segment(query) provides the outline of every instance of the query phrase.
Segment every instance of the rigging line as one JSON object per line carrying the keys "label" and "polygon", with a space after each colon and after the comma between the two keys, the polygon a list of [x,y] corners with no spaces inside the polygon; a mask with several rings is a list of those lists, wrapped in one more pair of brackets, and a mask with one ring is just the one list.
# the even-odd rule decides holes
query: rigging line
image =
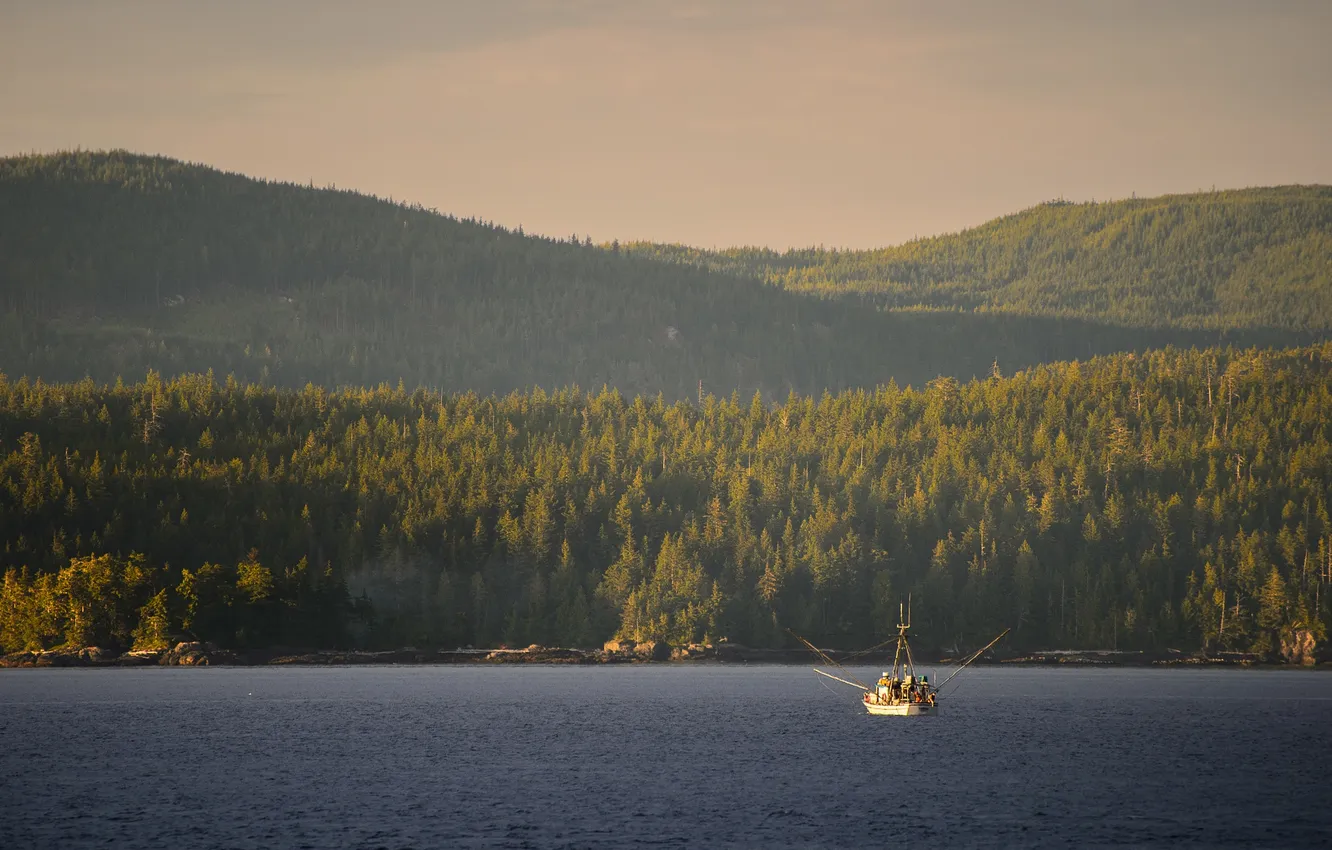
{"label": "rigging line", "polygon": [[965,685],[968,680],[966,679],[960,679],[952,685],[952,690],[949,691],[948,695],[950,699],[954,695],[959,691],[961,687]]}
{"label": "rigging line", "polygon": [[839,701],[845,698],[844,696],[845,692],[838,692],[831,688],[827,682],[822,679],[817,680],[822,687],[830,693],[837,697]]}
{"label": "rigging line", "polygon": [[964,654],[955,659],[939,662],[945,666],[945,679],[950,678],[953,673],[966,663],[973,653],[969,654]]}
{"label": "rigging line", "polygon": [[946,684],[961,672],[965,668],[980,657],[979,654],[972,654],[976,657],[970,655],[965,657],[957,664],[946,670],[943,680],[939,687],[942,688],[943,684]]}
{"label": "rigging line", "polygon": [[958,680],[960,681],[952,686],[953,689],[948,694],[949,698],[956,694],[960,689],[965,684],[967,680]]}
{"label": "rigging line", "polygon": [[958,665],[954,668],[939,686],[940,690],[968,666],[980,657],[981,657],[991,644],[970,654]]}
{"label": "rigging line", "polygon": [[[965,657],[961,663],[951,670],[945,678],[939,685],[935,687],[935,691],[942,696],[944,687],[948,685],[962,670],[979,657],[986,650],[983,648]],[[956,692],[958,685],[954,683],[953,688],[950,694]]]}
{"label": "rigging line", "polygon": [[831,666],[839,666],[825,653],[816,647],[811,643],[789,629],[787,631],[793,635],[803,644],[814,653],[820,661]]}
{"label": "rigging line", "polygon": [[907,659],[907,664],[910,666],[913,677],[916,674],[914,662],[910,647],[908,643],[903,644]]}
{"label": "rigging line", "polygon": [[824,681],[821,679],[817,680],[821,686],[823,688],[828,692],[836,697],[840,702],[843,698],[841,693],[837,692],[833,689]]}
{"label": "rigging line", "polygon": [[849,654],[845,657],[844,661],[848,662],[854,659],[885,647],[896,642],[899,638],[895,636],[875,646]]}
{"label": "rigging line", "polygon": [[809,649],[827,665],[839,669],[855,682],[856,685],[867,691],[871,689],[868,686],[856,678],[854,674],[842,665],[830,658],[827,654],[799,635],[789,628],[785,630],[796,638]]}
{"label": "rigging line", "polygon": [[962,656],[946,667],[944,674],[944,680],[945,682],[952,678],[952,677],[971,661],[972,657],[977,653],[973,652]]}
{"label": "rigging line", "polygon": [[[991,646],[1000,638],[997,638],[988,644],[968,654],[955,666],[957,668],[951,672],[949,678],[962,668],[968,665],[977,659]],[[1003,637],[1002,633],[999,637]]]}
{"label": "rigging line", "polygon": [[1011,629],[1007,628],[994,639],[969,657],[966,662],[962,665],[940,684],[936,690],[940,690],[965,669],[969,665],[977,659],[1003,638]]}

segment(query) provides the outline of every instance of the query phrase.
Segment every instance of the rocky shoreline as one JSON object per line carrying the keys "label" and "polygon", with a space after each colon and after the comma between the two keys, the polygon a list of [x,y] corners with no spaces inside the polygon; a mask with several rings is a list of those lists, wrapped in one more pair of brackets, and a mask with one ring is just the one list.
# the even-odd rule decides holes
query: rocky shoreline
{"label": "rocky shoreline", "polygon": [[[181,641],[164,650],[122,652],[98,647],[21,652],[0,657],[0,668],[197,666],[345,666],[358,665],[507,664],[524,663],[557,664],[713,663],[808,664],[811,660],[807,650],[756,649],[728,643],[673,646],[660,641],[638,642],[617,640],[608,642],[600,649],[573,649],[533,645],[525,648],[424,650],[409,647],[390,651],[288,649],[282,647],[244,652],[230,651],[207,642]],[[1170,650],[1156,652],[1054,650],[1022,653],[994,652],[977,663],[1020,666],[1229,666],[1320,667],[1332,669],[1332,659],[1301,658],[1302,664],[1292,664],[1248,653],[1224,652],[1207,655]],[[854,664],[891,664],[892,653],[875,653],[854,656]],[[957,659],[941,655],[934,658],[916,659],[920,664],[951,664]],[[828,651],[834,660],[847,660],[852,653]]]}

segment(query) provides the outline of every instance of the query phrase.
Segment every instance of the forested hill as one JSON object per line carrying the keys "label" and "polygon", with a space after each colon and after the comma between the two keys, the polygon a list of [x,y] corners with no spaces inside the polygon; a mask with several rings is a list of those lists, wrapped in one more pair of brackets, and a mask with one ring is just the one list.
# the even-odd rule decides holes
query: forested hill
{"label": "forested hill", "polygon": [[813,298],[741,276],[590,246],[585,239],[555,241],[348,192],[262,182],[168,159],[112,151],[0,159],[0,372],[54,380],[139,380],[150,368],[167,376],[195,371],[282,386],[398,384],[485,392],[573,384],[694,398],[700,381],[707,392],[778,395],[880,385],[890,379],[919,386],[941,374],[964,378],[1051,361],[1174,344],[1289,344],[1309,337],[1287,331],[1145,329],[1117,327],[1071,319],[958,312],[890,312],[847,301]]}
{"label": "forested hill", "polygon": [[1014,647],[1241,649],[1273,654],[1323,640],[1332,614],[1332,346],[1279,352],[1208,350],[1053,365],[965,384],[942,379],[921,390],[900,389],[695,404],[570,390],[493,398],[395,390],[285,391],[194,377],[113,387],[0,381],[0,571],[0,644],[7,650],[57,645],[156,645],[180,628],[227,646],[596,645],[615,634],[684,643],[725,637],[749,645],[783,645],[787,626],[828,645],[863,648],[891,634],[899,599],[911,594],[922,647],[972,646],[1010,625]]}
{"label": "forested hill", "polygon": [[626,247],[634,253],[767,280],[791,290],[829,295],[862,294],[878,305],[894,308],[922,307],[1072,317],[1136,327],[1215,328],[1278,328],[1324,332],[1332,327],[1332,186],[1288,186],[1094,203],[1052,202],[961,232],[874,251],[799,250],[781,253],[756,248],[709,252],[678,246],[640,243]]}

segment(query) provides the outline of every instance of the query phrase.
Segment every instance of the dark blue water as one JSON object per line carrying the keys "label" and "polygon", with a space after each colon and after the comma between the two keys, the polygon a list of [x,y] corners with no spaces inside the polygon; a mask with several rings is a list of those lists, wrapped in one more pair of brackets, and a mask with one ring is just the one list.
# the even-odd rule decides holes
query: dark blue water
{"label": "dark blue water", "polygon": [[0,671],[0,847],[603,847],[631,845],[896,846],[1162,845],[1304,847],[1332,842],[1332,676],[1322,672],[976,669],[934,718],[871,718],[859,706],[855,692],[822,682],[804,668],[774,666],[512,667],[289,668]]}

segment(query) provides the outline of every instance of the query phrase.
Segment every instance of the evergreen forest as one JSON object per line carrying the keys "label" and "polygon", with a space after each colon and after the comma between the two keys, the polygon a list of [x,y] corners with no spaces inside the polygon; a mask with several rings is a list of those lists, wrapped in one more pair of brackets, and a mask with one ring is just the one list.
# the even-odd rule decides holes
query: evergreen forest
{"label": "evergreen forest", "polygon": [[200,374],[109,384],[0,379],[0,643],[4,650],[91,645],[152,648],[183,632],[228,647],[330,647],[594,645],[613,636],[784,646],[788,627],[829,646],[866,647],[890,634],[900,598],[912,595],[920,643],[943,650],[975,645],[1010,625],[1015,647],[1278,651],[1301,634],[1324,640],[1332,614],[1332,345],[1287,349],[1169,349],[1050,364],[964,382],[945,376],[916,389],[888,382],[872,390],[681,400],[576,387],[495,395],[398,388],[293,390]]}
{"label": "evergreen forest", "polygon": [[1332,188],[1291,186],[1094,203],[1049,202],[965,231],[873,251],[729,249],[555,238],[344,190],[268,182],[162,157],[80,151],[0,158],[0,651],[87,646],[158,648],[182,634],[234,649],[594,645],[611,638],[786,647],[790,628],[830,647],[860,648],[885,639],[909,595],[921,644],[940,653],[975,644],[1010,625],[1015,648],[1247,651],[1274,658],[1325,639],[1332,620],[1332,446]]}

